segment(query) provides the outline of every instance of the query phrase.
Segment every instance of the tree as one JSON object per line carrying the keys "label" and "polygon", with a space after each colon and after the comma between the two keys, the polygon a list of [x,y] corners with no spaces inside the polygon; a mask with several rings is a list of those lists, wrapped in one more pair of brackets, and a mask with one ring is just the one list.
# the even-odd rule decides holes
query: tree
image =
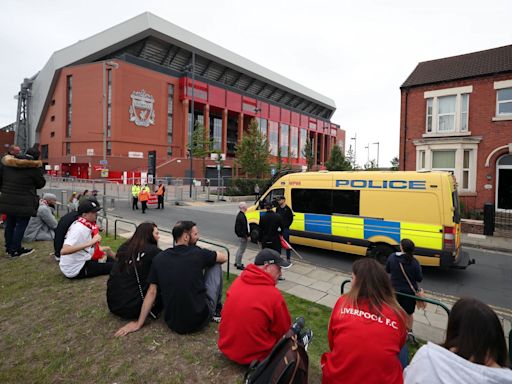
{"label": "tree", "polygon": [[372,159],[374,160],[371,160],[364,165],[364,169],[367,171],[371,171],[378,170],[377,163],[376,165],[376,160]]}
{"label": "tree", "polygon": [[346,153],[345,159],[351,164],[353,169],[356,169],[355,159],[354,156],[354,152],[351,145],[349,145],[349,147]]}
{"label": "tree", "polygon": [[205,126],[196,121],[192,135],[192,151],[193,157],[202,159],[203,171],[203,177],[206,177],[206,158],[212,153],[213,147],[213,142],[206,135]]}
{"label": "tree", "polygon": [[279,172],[283,169],[283,164],[282,155],[281,146],[278,146],[277,151],[277,164],[276,171]]}
{"label": "tree", "polygon": [[399,169],[399,160],[398,156],[395,156],[391,161],[391,170],[396,171],[400,170]]}
{"label": "tree", "polygon": [[239,144],[235,146],[235,153],[237,164],[239,164],[242,172],[246,173],[250,177],[262,178],[265,174],[269,172],[269,159],[270,153],[268,140],[263,135],[258,127],[258,123],[256,119],[252,119],[249,125],[248,133],[246,132]]}
{"label": "tree", "polygon": [[330,156],[326,164],[326,168],[330,171],[343,171],[352,170],[352,166],[348,160],[344,156],[341,149],[338,145],[334,145],[331,150]]}
{"label": "tree", "polygon": [[310,137],[308,137],[306,141],[305,145],[303,149],[302,154],[306,160],[307,168],[309,172],[312,168],[314,164],[313,143]]}

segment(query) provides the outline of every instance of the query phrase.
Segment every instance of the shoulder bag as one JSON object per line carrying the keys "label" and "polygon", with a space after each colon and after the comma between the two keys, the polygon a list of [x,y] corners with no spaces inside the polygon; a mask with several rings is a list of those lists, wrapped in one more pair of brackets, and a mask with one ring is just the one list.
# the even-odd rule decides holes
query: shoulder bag
{"label": "shoulder bag", "polygon": [[[139,290],[142,300],[143,303],[144,301],[144,294],[142,289],[138,272],[136,265],[136,262],[134,257],[132,255],[132,261],[136,277]],[[157,319],[157,316],[151,311],[150,310],[150,315],[153,319]],[[140,258],[140,253],[139,256],[138,258]]]}
{"label": "shoulder bag", "polygon": [[[420,288],[416,290],[410,280],[401,262],[399,262],[400,267],[402,272],[410,287],[417,297],[424,298],[425,296],[424,289]],[[428,304],[424,301],[420,300],[416,300],[416,308],[419,309],[425,309],[427,305]]]}

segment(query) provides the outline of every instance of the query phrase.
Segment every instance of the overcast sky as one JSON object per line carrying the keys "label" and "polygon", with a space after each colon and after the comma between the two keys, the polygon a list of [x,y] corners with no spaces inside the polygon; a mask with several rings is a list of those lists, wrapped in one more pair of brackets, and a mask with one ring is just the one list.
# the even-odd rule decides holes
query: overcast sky
{"label": "overcast sky", "polygon": [[347,132],[347,146],[355,141],[349,139],[357,133],[357,162],[362,166],[368,159],[366,146],[370,143],[370,160],[377,157],[377,146],[373,142],[380,142],[380,166],[389,166],[390,160],[398,155],[399,141],[400,86],[419,62],[512,44],[512,0],[437,0],[421,1],[399,0],[315,0],[266,0],[246,1],[212,0],[176,1],[169,0],[121,1],[105,1],[91,0],[80,2],[53,0],[3,0],[0,15],[0,127],[12,123],[16,118],[17,101],[13,97],[18,91],[23,78],[32,76],[43,67],[54,51],[59,50],[139,14],[148,11],[333,99],[338,109],[331,120]]}

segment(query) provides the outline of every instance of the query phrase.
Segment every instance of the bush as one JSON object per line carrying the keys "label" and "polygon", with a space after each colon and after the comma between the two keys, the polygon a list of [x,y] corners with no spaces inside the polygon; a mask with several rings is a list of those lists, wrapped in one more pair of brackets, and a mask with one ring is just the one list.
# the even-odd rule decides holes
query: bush
{"label": "bush", "polygon": [[252,179],[238,178],[234,178],[229,181],[225,193],[226,196],[243,196],[254,195],[254,188],[257,183],[260,188],[260,191],[263,191],[264,186],[268,184],[269,180],[265,179]]}

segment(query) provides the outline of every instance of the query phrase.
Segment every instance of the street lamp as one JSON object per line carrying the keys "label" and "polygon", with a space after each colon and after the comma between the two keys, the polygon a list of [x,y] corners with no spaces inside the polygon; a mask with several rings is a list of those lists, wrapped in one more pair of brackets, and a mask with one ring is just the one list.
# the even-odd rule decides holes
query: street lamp
{"label": "street lamp", "polygon": [[[195,96],[194,98],[195,86],[195,52],[192,52],[192,59],[191,63],[185,67],[185,70],[190,71],[191,69],[192,75],[192,81],[191,102],[192,118],[190,122],[189,137],[189,153],[190,163],[189,170],[191,181],[190,179],[189,197],[192,198],[192,189],[193,157],[193,153],[192,146],[193,134],[195,119],[195,108],[194,104]],[[188,77],[186,83],[187,95],[188,93]]]}
{"label": "street lamp", "polygon": [[[111,70],[119,68],[119,64],[113,61],[103,61],[102,64],[103,88],[103,150],[103,166],[108,163],[106,159],[107,153],[107,83],[106,79],[107,75],[107,70]],[[106,216],[105,206],[106,200],[106,180],[104,180],[103,185],[103,203],[104,215]]]}
{"label": "street lamp", "polygon": [[377,168],[379,168],[379,142],[376,142],[372,144],[377,145]]}
{"label": "street lamp", "polygon": [[369,161],[370,153],[370,149],[369,144],[370,146],[369,142],[367,146],[365,146],[365,149],[367,149],[367,163],[369,163],[370,159]]}
{"label": "street lamp", "polygon": [[353,163],[353,167],[356,168],[356,155],[357,139],[357,134],[355,133],[353,138],[350,139],[353,140],[354,140],[354,146]]}

